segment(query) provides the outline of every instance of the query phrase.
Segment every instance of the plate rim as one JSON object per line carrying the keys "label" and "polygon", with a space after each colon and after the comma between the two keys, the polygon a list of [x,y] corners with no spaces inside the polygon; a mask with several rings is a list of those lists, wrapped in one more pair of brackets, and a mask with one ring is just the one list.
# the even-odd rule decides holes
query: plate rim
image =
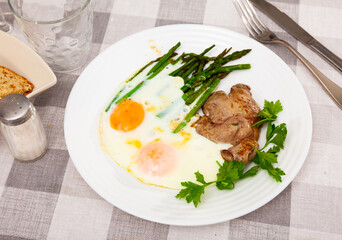
{"label": "plate rim", "polygon": [[[310,149],[312,138],[312,124],[313,122],[311,108],[310,104],[304,89],[301,83],[295,74],[289,66],[275,53],[262,44],[249,37],[237,32],[225,28],[214,26],[198,24],[176,24],[172,25],[168,25],[150,28],[130,35],[114,43],[94,58],[82,72],[79,76],[71,91],[65,108],[64,127],[64,134],[67,148],[73,163],[78,172],[87,184],[100,196],[112,205],[134,216],[150,221],[162,224],[178,226],[198,226],[209,225],[223,222],[243,216],[258,209],[266,204],[276,197],[295,179],[307,158]],[[210,29],[216,31],[224,31],[231,35],[235,35],[244,40],[254,42],[259,47],[275,57],[293,76],[296,80],[305,97],[305,103],[307,106],[308,127],[309,131],[308,142],[305,149],[301,151],[305,159],[291,171],[291,177],[286,178],[286,181],[283,181],[281,187],[277,187],[275,191],[274,191],[261,201],[256,208],[245,210],[235,216],[224,219],[218,219],[214,221],[204,222],[199,222],[191,223],[187,221],[178,221],[156,220],[156,218],[149,216],[144,216],[137,214],[133,210],[119,204],[115,204],[100,193],[96,189],[87,179],[87,178],[81,169],[77,161],[73,160],[74,152],[70,148],[70,143],[68,139],[69,134],[67,131],[68,127],[67,124],[70,112],[69,108],[70,104],[70,99],[72,99],[75,94],[75,89],[82,83],[79,80],[91,65],[96,63],[101,57],[103,55],[116,45],[135,37],[150,31],[157,31],[160,29],[168,29],[183,28],[195,28],[202,29],[200,28]]]}

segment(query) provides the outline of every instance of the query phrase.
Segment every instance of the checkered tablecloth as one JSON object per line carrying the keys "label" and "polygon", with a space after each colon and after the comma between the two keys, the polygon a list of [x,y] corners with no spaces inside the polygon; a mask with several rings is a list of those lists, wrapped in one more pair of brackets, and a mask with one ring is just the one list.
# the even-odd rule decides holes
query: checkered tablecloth
{"label": "checkered tablecloth", "polygon": [[[38,96],[34,102],[43,122],[48,137],[49,147],[47,154],[40,160],[34,163],[27,164],[14,161],[2,138],[0,138],[0,239],[22,240],[27,239],[113,239],[117,240],[146,239],[171,240],[178,239],[230,239],[312,239],[333,240],[342,239],[342,134],[342,111],[337,108],[318,83],[302,64],[282,46],[268,46],[286,62],[295,73],[302,84],[309,99],[313,117],[313,136],[310,150],[303,167],[292,183],[283,192],[270,202],[256,211],[237,219],[218,224],[198,227],[184,227],[164,225],[140,219],[124,212],[105,201],[92,190],[79,175],[70,158],[64,140],[63,125],[66,102],[73,85],[84,68],[67,74],[56,74],[58,79],[57,85]],[[246,30],[235,9],[232,0],[94,0],[94,30],[92,50],[88,63],[102,51],[117,41],[133,33],[146,29],[169,24],[192,23],[218,26],[248,35]],[[342,8],[342,0],[273,0],[272,2],[290,16],[315,37],[342,58],[342,30],[341,26]],[[342,76],[317,55],[293,38],[265,16],[261,15],[262,20],[281,37],[288,41],[324,73],[338,84],[342,85]],[[16,23],[11,34],[20,39],[25,40]],[[4,12],[9,11],[7,1],[0,0],[0,7]],[[7,17],[13,22],[13,17]]]}

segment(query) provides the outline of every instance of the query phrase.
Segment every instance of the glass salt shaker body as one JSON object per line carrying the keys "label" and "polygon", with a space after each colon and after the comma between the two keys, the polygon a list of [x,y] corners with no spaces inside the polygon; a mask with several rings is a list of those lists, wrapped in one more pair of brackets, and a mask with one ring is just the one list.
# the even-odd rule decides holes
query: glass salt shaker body
{"label": "glass salt shaker body", "polygon": [[31,162],[40,159],[45,153],[47,149],[47,141],[44,129],[41,120],[34,107],[25,96],[18,94],[11,94],[0,100],[0,131],[4,138],[14,158],[15,159],[24,162]]}

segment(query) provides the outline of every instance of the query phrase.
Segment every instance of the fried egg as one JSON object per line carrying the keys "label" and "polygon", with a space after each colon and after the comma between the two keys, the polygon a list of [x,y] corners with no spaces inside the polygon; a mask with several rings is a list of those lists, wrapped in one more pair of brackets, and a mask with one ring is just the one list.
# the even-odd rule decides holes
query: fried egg
{"label": "fried egg", "polygon": [[[228,148],[230,144],[217,144],[199,135],[191,125],[198,117],[194,116],[183,130],[176,134],[172,132],[189,111],[192,106],[186,106],[182,97],[183,93],[180,89],[184,83],[182,78],[169,76],[169,73],[178,68],[179,64],[165,69],[155,77],[145,82],[143,86],[128,99],[121,101],[118,105],[113,104],[109,110],[101,113],[99,120],[99,137],[102,150],[121,167],[125,169],[143,183],[174,189],[180,189],[182,181],[195,181],[195,172],[200,171],[207,181],[215,181],[218,168],[216,161],[222,163],[222,158],[219,150]],[[151,66],[145,70],[131,81],[122,83],[117,89],[125,89],[119,94],[122,96],[133,88],[144,79]]]}

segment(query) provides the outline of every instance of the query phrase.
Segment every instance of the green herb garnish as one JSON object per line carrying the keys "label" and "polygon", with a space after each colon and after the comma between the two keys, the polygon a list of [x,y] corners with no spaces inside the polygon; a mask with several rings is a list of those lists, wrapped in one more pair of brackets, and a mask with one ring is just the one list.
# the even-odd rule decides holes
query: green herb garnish
{"label": "green herb garnish", "polygon": [[245,166],[244,162],[240,162],[234,160],[230,162],[224,161],[222,165],[218,162],[217,163],[219,166],[219,170],[217,174],[217,180],[210,182],[206,182],[203,175],[199,171],[195,172],[196,180],[199,183],[195,183],[190,181],[186,182],[182,182],[181,184],[184,188],[177,194],[176,198],[181,199],[185,199],[189,203],[193,202],[195,208],[201,201],[201,196],[205,193],[205,188],[216,183],[216,187],[221,190],[229,190],[235,187],[234,183],[239,180],[256,175],[259,167],[256,166],[243,173]]}
{"label": "green herb garnish", "polygon": [[[282,106],[279,100],[274,103],[265,100],[263,109],[259,112],[258,116],[262,119],[253,126],[259,126],[265,123],[268,123],[266,134],[266,144],[259,150],[255,149],[257,154],[253,160],[251,161],[257,164],[245,172],[245,162],[233,160],[229,162],[224,161],[222,165],[218,162],[219,168],[216,181],[206,182],[203,175],[199,171],[195,172],[196,179],[197,183],[189,181],[185,182],[181,182],[181,184],[184,188],[175,197],[179,199],[185,199],[189,203],[193,202],[193,203],[196,208],[201,201],[201,197],[205,192],[205,188],[214,184],[220,190],[229,190],[234,189],[236,182],[242,179],[255,176],[259,170],[259,168],[266,170],[270,176],[278,182],[282,181],[281,176],[285,175],[285,172],[279,168],[272,165],[276,163],[279,151],[284,148],[284,143],[286,138],[287,132],[286,124],[282,122],[279,126],[272,123],[277,119],[277,114],[283,110]],[[265,148],[270,145],[270,144],[274,145],[265,152]]]}
{"label": "green herb garnish", "polygon": [[[279,100],[274,103],[273,101],[269,102],[270,101],[265,100],[264,104],[264,108],[259,112],[258,116],[263,119],[253,125],[258,126],[264,123],[268,123],[266,134],[266,142],[264,146],[260,150],[256,150],[257,154],[255,158],[252,161],[263,169],[267,171],[270,176],[274,178],[277,182],[281,182],[282,180],[281,176],[285,175],[285,172],[279,168],[275,168],[272,164],[277,163],[277,154],[280,150],[284,148],[284,144],[287,134],[287,130],[285,122],[279,125],[272,124],[277,118],[277,114],[283,110],[282,106]],[[266,151],[264,150],[270,143],[275,144]]]}
{"label": "green herb garnish", "polygon": [[264,100],[264,108],[258,113],[258,117],[263,118],[252,126],[259,126],[267,122],[272,122],[276,120],[277,118],[277,114],[283,110],[282,106],[279,100],[278,99],[275,103],[272,101],[270,102],[266,100]]}

